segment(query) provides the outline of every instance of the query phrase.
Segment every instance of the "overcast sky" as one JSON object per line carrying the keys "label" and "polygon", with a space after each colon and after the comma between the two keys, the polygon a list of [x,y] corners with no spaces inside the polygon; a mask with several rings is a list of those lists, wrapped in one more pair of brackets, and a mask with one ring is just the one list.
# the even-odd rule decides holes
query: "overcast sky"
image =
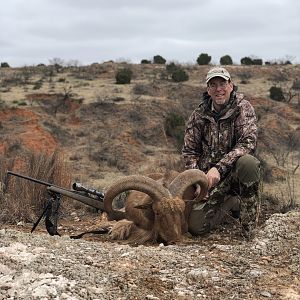
{"label": "overcast sky", "polygon": [[200,53],[207,53],[212,56],[212,62],[218,63],[221,56],[229,54],[237,64],[243,56],[255,56],[264,60],[280,59],[285,57],[294,58],[293,63],[300,63],[300,0],[294,0],[140,0],[0,0],[0,62],[7,62],[13,67],[43,63],[48,64],[50,59],[60,58],[65,61],[78,60],[82,65],[110,60],[138,63],[143,59],[152,59],[154,55],[160,54],[168,61],[175,61],[183,63],[195,63]]}

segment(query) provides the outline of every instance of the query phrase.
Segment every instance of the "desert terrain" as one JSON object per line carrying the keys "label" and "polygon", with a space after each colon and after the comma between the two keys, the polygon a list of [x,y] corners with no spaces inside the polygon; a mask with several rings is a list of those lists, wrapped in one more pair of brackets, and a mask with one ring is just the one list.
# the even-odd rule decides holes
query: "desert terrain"
{"label": "desert terrain", "polygon": [[[199,102],[200,96],[205,89],[204,78],[209,66],[185,66],[190,80],[177,83],[172,81],[164,65],[132,65],[109,62],[85,67],[61,68],[58,72],[39,67],[20,69],[1,68],[1,129],[3,138],[0,147],[3,155],[8,148],[50,152],[57,149],[63,153],[72,170],[75,179],[79,179],[98,188],[105,188],[112,177],[136,173],[145,173],[163,168],[169,163],[177,163],[180,159],[180,148],[173,136],[168,133],[166,120],[172,113],[182,117],[185,122],[189,115]],[[277,164],[272,159],[270,148],[271,144],[278,145],[280,151],[296,154],[298,149],[286,150],[288,134],[299,134],[299,90],[291,90],[296,95],[289,103],[271,100],[269,96],[270,86],[282,86],[284,91],[288,93],[295,80],[299,78],[300,69],[298,65],[279,66],[227,66],[240,93],[245,94],[255,108],[259,120],[260,134],[258,153],[272,166]],[[129,67],[134,74],[130,84],[116,84],[115,75],[118,69]],[[12,147],[15,142],[20,147]],[[291,163],[297,164],[297,159]]]}
{"label": "desert terrain", "polygon": [[[300,214],[298,206],[300,199],[299,153],[300,129],[300,65],[271,65],[267,66],[227,66],[234,82],[255,108],[258,119],[259,131],[258,155],[263,162],[262,215],[255,239],[249,242],[239,236],[239,231],[235,223],[230,222],[208,236],[193,238],[187,245],[171,246],[158,245],[133,247],[110,241],[105,237],[89,236],[80,242],[69,240],[66,236],[95,228],[99,217],[95,211],[85,210],[75,205],[60,218],[59,230],[66,237],[62,239],[45,236],[45,229],[40,225],[35,235],[28,233],[37,216],[33,216],[32,222],[21,218],[10,221],[2,216],[0,250],[0,288],[4,293],[3,299],[264,299],[300,299],[299,276]],[[58,151],[62,156],[72,182],[78,181],[88,186],[104,191],[116,178],[133,174],[144,174],[171,169],[184,170],[180,153],[182,132],[185,121],[198,104],[205,87],[204,79],[210,66],[187,65],[183,67],[190,77],[184,82],[173,82],[164,65],[132,64],[107,62],[83,67],[59,67],[43,66],[0,69],[0,128],[1,132],[0,153],[2,164],[1,179],[3,184],[6,167],[20,169],[19,157],[26,153],[51,153]],[[47,257],[47,264],[52,265],[48,251],[52,248],[59,256],[60,264],[66,263],[69,271],[63,272],[60,268],[47,270],[42,268],[42,257]],[[131,84],[116,84],[115,76],[118,69],[127,67],[133,70]],[[285,94],[285,101],[271,100],[269,91],[272,86],[280,86]],[[85,286],[91,272],[97,273],[101,269],[107,271],[98,275],[104,280],[94,279],[86,285],[94,287],[89,291]],[[68,260],[68,249],[73,247],[75,252],[72,266]],[[77,276],[75,268],[77,262],[84,276]],[[97,246],[105,252],[99,254],[99,261],[95,258]],[[88,258],[83,258],[83,248],[87,248]],[[30,269],[32,281],[25,281]],[[22,255],[31,257],[28,261],[20,259]],[[49,282],[42,288],[41,278]],[[65,284],[57,284],[65,279]]]}

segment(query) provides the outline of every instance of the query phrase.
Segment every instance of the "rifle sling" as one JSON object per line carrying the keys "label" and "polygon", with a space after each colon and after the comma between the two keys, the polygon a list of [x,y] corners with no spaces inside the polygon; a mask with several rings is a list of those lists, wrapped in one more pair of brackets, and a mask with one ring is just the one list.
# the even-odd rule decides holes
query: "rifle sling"
{"label": "rifle sling", "polygon": [[69,237],[72,239],[78,239],[82,238],[85,234],[105,234],[109,232],[109,228],[101,228],[98,230],[87,231],[77,235],[73,235]]}

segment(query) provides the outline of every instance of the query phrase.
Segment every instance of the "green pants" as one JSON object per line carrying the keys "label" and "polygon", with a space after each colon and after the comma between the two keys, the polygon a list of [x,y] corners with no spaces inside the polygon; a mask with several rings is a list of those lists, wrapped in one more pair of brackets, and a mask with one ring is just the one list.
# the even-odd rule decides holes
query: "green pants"
{"label": "green pants", "polygon": [[195,235],[200,235],[206,233],[221,224],[226,214],[231,213],[238,213],[241,223],[248,226],[254,224],[257,216],[258,198],[258,194],[260,178],[260,164],[259,160],[252,156],[247,154],[239,158],[236,163],[234,168],[221,183],[210,191],[208,201],[196,203],[194,204],[189,217],[189,232]]}

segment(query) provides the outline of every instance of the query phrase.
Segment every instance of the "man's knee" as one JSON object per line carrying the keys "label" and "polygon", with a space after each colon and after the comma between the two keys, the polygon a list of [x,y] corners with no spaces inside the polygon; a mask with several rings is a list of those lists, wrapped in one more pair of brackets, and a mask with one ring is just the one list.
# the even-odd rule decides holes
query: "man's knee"
{"label": "man's knee", "polygon": [[247,186],[249,186],[255,183],[258,183],[260,179],[260,161],[252,155],[246,154],[238,159],[236,163],[236,165],[235,172],[236,170],[236,175],[240,183],[244,184]]}

